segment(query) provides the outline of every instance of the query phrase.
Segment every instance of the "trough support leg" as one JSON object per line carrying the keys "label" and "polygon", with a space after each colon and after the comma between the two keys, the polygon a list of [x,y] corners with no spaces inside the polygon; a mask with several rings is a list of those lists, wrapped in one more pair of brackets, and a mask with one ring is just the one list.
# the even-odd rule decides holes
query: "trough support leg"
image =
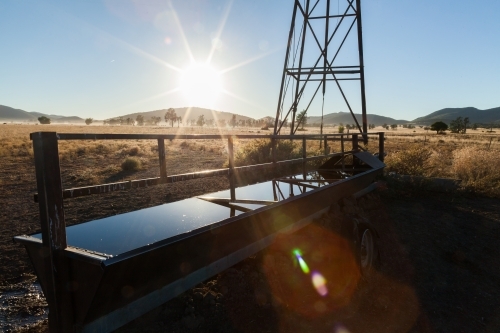
{"label": "trough support leg", "polygon": [[68,261],[64,254],[64,250],[67,246],[61,177],[59,161],[57,133],[53,132],[38,132],[32,134],[36,173],[40,219],[42,234],[42,256],[45,257],[43,277],[44,292],[49,306],[49,329],[51,333],[73,332],[73,304],[71,290],[71,280]]}

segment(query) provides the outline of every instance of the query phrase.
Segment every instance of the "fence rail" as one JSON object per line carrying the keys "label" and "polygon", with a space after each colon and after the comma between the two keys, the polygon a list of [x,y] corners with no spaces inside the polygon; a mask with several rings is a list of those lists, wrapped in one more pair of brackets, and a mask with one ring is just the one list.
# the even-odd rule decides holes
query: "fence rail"
{"label": "fence rail", "polygon": [[[234,177],[236,173],[270,169],[295,164],[302,163],[304,173],[308,162],[338,156],[348,155],[359,151],[358,134],[335,134],[313,135],[176,135],[142,134],[89,134],[67,133],[54,133],[56,141],[71,140],[158,140],[158,150],[160,177],[133,180],[65,189],[62,192],[62,199],[67,199],[90,195],[105,193],[129,189],[147,187],[156,185],[209,177],[228,176],[231,184],[231,190],[235,185]],[[201,140],[228,139],[229,168],[224,168],[167,176],[165,140]],[[234,149],[233,145],[234,139],[270,139],[272,143],[271,148],[271,154],[272,162],[260,164],[235,167],[234,162]],[[276,161],[276,140],[293,140],[302,141],[302,147],[303,157],[296,159]],[[324,144],[324,154],[315,156],[307,156],[307,140],[321,140]],[[370,136],[378,135],[379,139],[379,157],[383,162],[384,140],[384,132],[368,134]],[[328,142],[341,142],[341,152],[328,153]],[[43,140],[39,133],[29,135],[33,141]],[[345,141],[352,143],[352,150],[345,151]],[[38,193],[34,195],[34,202],[40,201]]]}

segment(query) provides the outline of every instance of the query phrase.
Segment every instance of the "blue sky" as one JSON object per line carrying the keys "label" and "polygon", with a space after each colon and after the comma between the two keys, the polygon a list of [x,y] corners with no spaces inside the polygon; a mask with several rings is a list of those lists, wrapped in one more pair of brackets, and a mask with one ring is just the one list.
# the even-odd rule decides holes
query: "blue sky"
{"label": "blue sky", "polygon": [[[2,0],[0,4],[0,104],[29,111],[103,119],[134,112],[193,105],[242,114],[256,118],[275,115],[285,51],[293,4],[292,0],[171,0],[96,0],[80,1]],[[473,106],[483,109],[500,106],[500,63],[499,59],[500,1],[430,0],[362,0],[367,104],[368,112],[400,119],[413,119],[445,107],[462,107]],[[193,101],[192,93],[179,88],[186,70],[193,61],[204,63],[210,57],[210,68],[220,73],[220,86],[204,81],[200,83],[217,92],[217,99]],[[324,113],[348,111],[340,101],[331,101]],[[359,103],[353,102],[353,108],[359,112]],[[337,8],[337,1],[332,0],[332,8]],[[345,0],[339,0],[341,8]]]}

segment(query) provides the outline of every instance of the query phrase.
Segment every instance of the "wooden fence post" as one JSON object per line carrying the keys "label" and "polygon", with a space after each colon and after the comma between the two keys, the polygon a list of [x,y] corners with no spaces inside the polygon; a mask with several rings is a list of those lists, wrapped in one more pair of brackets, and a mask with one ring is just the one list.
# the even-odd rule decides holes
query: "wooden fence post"
{"label": "wooden fence post", "polygon": [[235,195],[235,184],[234,163],[234,156],[233,141],[233,137],[229,135],[228,140],[228,149],[229,169],[230,193],[231,201],[235,201],[236,200]]}
{"label": "wooden fence post", "polygon": [[384,136],[384,132],[379,132],[379,160],[383,162],[384,162],[384,153],[385,155],[384,146],[384,140],[385,140]]}
{"label": "wooden fence post", "polygon": [[345,152],[344,140],[344,136],[345,135],[341,134],[341,145],[342,161],[342,171],[346,170],[345,169],[345,154],[344,156]]}
{"label": "wooden fence post", "polygon": [[[353,134],[352,137],[352,150],[355,152],[359,152],[359,141],[358,136],[357,134]],[[359,161],[355,157],[353,154],[353,168],[356,169],[359,165]]]}
{"label": "wooden fence post", "polygon": [[274,136],[271,140],[271,149],[273,168],[273,173],[274,173],[273,177],[275,176],[277,171],[276,168],[276,157],[277,141],[275,137]]}
{"label": "wooden fence post", "polygon": [[326,134],[324,137],[324,155],[327,155],[328,153],[327,138]]}
{"label": "wooden fence post", "polygon": [[63,192],[60,169],[58,147],[58,138],[56,132],[37,132],[31,134],[33,144],[38,195],[40,221],[42,234],[42,254],[45,258],[44,262],[46,298],[49,306],[49,329],[51,333],[73,332],[73,311],[72,296],[70,288],[71,282],[68,260],[64,255],[64,251],[67,246],[63,200]]}
{"label": "wooden fence post", "polygon": [[357,134],[353,134],[352,137],[352,150],[357,152],[358,150],[359,152],[359,141],[358,136]]}
{"label": "wooden fence post", "polygon": [[160,182],[164,184],[167,180],[166,159],[165,144],[165,140],[162,138],[158,138],[158,153],[159,157],[160,173]]}
{"label": "wooden fence post", "polygon": [[302,140],[302,157],[303,175],[304,181],[306,178],[306,160],[307,154],[306,150],[307,148],[306,141],[306,137],[303,137]]}

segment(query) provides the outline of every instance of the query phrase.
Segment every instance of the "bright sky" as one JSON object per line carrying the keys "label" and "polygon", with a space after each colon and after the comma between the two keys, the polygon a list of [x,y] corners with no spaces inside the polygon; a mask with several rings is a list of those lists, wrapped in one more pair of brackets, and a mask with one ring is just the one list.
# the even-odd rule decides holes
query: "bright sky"
{"label": "bright sky", "polygon": [[[93,0],[83,1],[1,0],[0,8],[0,104],[29,111],[103,119],[129,113],[174,107],[197,106],[246,115],[256,118],[275,115],[293,4],[293,0],[143,0]],[[367,108],[369,113],[410,120],[442,108],[474,106],[483,109],[500,106],[500,39],[498,35],[500,28],[500,0],[466,0],[362,0]],[[325,113],[348,110],[340,103],[331,103]],[[337,8],[337,0],[331,0],[332,8]],[[341,8],[346,0],[339,0]]]}

